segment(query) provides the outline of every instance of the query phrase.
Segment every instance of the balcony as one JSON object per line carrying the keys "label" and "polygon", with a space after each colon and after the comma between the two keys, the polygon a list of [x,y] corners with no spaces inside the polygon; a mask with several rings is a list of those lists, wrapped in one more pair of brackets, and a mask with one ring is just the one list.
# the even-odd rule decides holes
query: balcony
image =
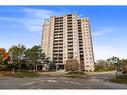
{"label": "balcony", "polygon": [[60,25],[55,25],[55,28],[59,27],[63,27],[63,24],[58,24]]}
{"label": "balcony", "polygon": [[68,28],[67,31],[72,31],[73,29],[72,28]]}
{"label": "balcony", "polygon": [[66,40],[73,40],[73,38],[69,38]]}
{"label": "balcony", "polygon": [[72,22],[67,22],[68,27],[70,25],[72,25]]}
{"label": "balcony", "polygon": [[73,45],[68,45],[68,47],[73,47]]}

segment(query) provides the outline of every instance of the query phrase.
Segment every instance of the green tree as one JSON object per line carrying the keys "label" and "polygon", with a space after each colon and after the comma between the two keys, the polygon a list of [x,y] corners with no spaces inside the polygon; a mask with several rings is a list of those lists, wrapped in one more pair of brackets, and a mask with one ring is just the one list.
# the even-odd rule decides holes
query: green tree
{"label": "green tree", "polygon": [[110,63],[110,64],[115,66],[115,69],[119,70],[120,69],[122,64],[121,63],[119,58],[114,56],[106,60]]}
{"label": "green tree", "polygon": [[15,69],[17,65],[19,66],[19,70],[18,71],[20,70],[23,58],[24,54],[26,49],[24,45],[13,45],[11,48],[10,47],[8,52],[10,57],[12,61],[13,73],[15,72]]}
{"label": "green tree", "polygon": [[38,67],[38,65],[42,65],[43,66],[45,58],[45,55],[42,51],[41,47],[39,46],[35,46],[37,45],[33,46],[30,50],[29,48],[25,53],[25,55],[29,63],[30,63],[34,66],[34,70],[37,71]]}
{"label": "green tree", "polygon": [[19,60],[19,68],[18,73],[21,69],[21,67],[23,63],[24,58],[25,60],[25,55],[26,47],[23,45],[18,44],[20,45],[18,45],[19,51],[19,57],[18,62]]}

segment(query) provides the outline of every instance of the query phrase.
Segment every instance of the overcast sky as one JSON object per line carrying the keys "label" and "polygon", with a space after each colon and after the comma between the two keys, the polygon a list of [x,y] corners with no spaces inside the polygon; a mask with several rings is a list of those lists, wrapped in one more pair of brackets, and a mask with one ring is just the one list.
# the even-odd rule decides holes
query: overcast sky
{"label": "overcast sky", "polygon": [[44,18],[48,18],[51,16],[59,16],[64,15],[68,13],[77,13],[81,18],[87,17],[89,18],[91,26],[94,49],[95,58],[96,60],[101,59],[106,59],[111,57],[112,56],[117,56],[121,58],[127,58],[127,7],[125,6],[0,6],[0,47],[7,49],[16,44],[22,44],[26,46],[28,48],[33,46],[34,45],[40,45],[41,43],[42,27],[44,19]]}

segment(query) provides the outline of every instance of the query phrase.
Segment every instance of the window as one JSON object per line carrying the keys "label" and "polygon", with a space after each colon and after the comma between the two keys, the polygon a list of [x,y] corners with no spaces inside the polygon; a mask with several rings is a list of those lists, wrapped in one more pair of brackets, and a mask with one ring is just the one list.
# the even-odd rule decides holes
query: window
{"label": "window", "polygon": [[88,58],[91,60],[93,58]]}

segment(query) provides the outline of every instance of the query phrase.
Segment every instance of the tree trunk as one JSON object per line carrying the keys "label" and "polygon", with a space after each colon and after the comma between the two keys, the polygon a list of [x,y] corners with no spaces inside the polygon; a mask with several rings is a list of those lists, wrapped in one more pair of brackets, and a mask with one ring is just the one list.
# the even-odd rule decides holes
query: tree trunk
{"label": "tree trunk", "polygon": [[19,73],[21,69],[21,65],[22,65],[21,63],[18,70],[18,74]]}
{"label": "tree trunk", "polygon": [[13,67],[12,74],[16,73],[15,72],[15,69]]}
{"label": "tree trunk", "polygon": [[37,70],[37,63],[36,65],[36,72]]}

